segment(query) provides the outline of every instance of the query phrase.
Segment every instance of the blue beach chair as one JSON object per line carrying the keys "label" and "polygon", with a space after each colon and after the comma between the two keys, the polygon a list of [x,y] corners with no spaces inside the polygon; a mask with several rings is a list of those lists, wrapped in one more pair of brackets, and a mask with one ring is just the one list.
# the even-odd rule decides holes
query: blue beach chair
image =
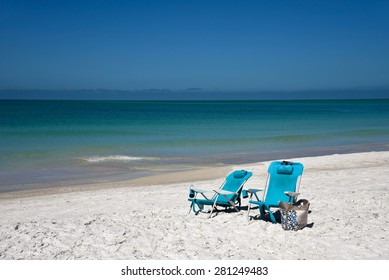
{"label": "blue beach chair", "polygon": [[[192,211],[196,214],[203,211],[205,205],[212,206],[209,218],[211,217],[213,212],[217,206],[228,207],[233,207],[238,213],[239,209],[235,206],[238,204],[240,208],[241,197],[240,198],[243,187],[245,183],[252,175],[252,173],[244,170],[236,170],[227,176],[225,181],[219,189],[209,190],[196,189],[191,186],[189,192],[189,196],[188,201],[192,202],[191,203],[189,213]],[[212,197],[207,197],[207,193],[211,193]],[[197,198],[199,193],[203,198]],[[196,211],[196,205],[199,208]]]}
{"label": "blue beach chair", "polygon": [[[294,203],[299,194],[298,191],[302,174],[304,168],[302,164],[297,162],[275,161],[270,164],[268,171],[268,176],[265,190],[264,191],[263,200],[259,200],[257,193],[264,190],[260,189],[250,189],[246,191],[250,194],[247,217],[249,221],[250,219],[251,204],[258,205],[261,220],[262,218],[263,220],[267,211],[270,217],[271,222],[276,223],[274,215],[270,208],[278,208],[280,202]],[[254,196],[256,200],[252,200]]]}

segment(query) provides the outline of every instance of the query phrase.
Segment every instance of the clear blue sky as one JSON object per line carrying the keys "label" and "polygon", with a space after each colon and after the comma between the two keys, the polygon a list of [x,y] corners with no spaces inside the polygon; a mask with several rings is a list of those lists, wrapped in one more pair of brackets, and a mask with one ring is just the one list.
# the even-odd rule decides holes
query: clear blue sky
{"label": "clear blue sky", "polygon": [[161,89],[166,88],[175,89],[196,88],[226,90],[290,90],[389,87],[389,1],[279,1],[275,0],[169,1],[113,1],[71,1],[0,0],[0,89],[63,89],[96,88],[134,90],[154,88]]}

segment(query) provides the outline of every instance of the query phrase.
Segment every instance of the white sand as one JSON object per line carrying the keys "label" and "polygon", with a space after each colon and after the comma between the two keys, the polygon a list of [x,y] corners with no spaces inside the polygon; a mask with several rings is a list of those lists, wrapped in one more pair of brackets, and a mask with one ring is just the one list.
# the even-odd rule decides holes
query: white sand
{"label": "white sand", "polygon": [[[302,198],[308,199],[311,204],[309,219],[311,226],[296,232],[284,231],[280,225],[258,220],[247,222],[245,210],[238,213],[220,211],[216,217],[208,219],[206,214],[188,215],[189,204],[187,200],[189,183],[181,183],[140,187],[126,186],[126,182],[106,184],[107,189],[101,189],[27,197],[0,199],[0,259],[389,259],[389,151],[293,159],[303,163],[305,167],[300,190]],[[256,188],[264,186],[266,179],[266,170],[269,162],[231,167],[233,169],[247,169],[255,174],[246,184],[246,188]],[[220,185],[224,179],[194,182],[196,188],[214,188]],[[247,199],[242,204],[247,205]]]}

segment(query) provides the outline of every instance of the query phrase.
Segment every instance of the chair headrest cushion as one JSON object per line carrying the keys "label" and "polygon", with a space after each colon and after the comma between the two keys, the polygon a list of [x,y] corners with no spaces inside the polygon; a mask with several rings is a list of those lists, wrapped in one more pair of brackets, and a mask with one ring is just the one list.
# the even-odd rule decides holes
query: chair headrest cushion
{"label": "chair headrest cushion", "polygon": [[237,170],[235,171],[234,171],[233,175],[235,179],[240,179],[244,178],[247,174],[247,171],[243,170]]}
{"label": "chair headrest cushion", "polygon": [[289,175],[293,173],[293,166],[289,165],[282,165],[277,168],[277,174],[280,174]]}

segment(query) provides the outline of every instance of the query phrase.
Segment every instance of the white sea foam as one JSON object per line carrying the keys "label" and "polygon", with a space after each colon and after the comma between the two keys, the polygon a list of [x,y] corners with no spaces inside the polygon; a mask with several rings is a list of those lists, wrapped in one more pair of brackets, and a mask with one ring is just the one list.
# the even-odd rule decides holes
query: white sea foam
{"label": "white sea foam", "polygon": [[93,163],[103,162],[112,161],[129,161],[144,160],[147,158],[138,157],[134,157],[122,155],[112,155],[108,156],[96,156],[92,157],[82,158],[82,160]]}

